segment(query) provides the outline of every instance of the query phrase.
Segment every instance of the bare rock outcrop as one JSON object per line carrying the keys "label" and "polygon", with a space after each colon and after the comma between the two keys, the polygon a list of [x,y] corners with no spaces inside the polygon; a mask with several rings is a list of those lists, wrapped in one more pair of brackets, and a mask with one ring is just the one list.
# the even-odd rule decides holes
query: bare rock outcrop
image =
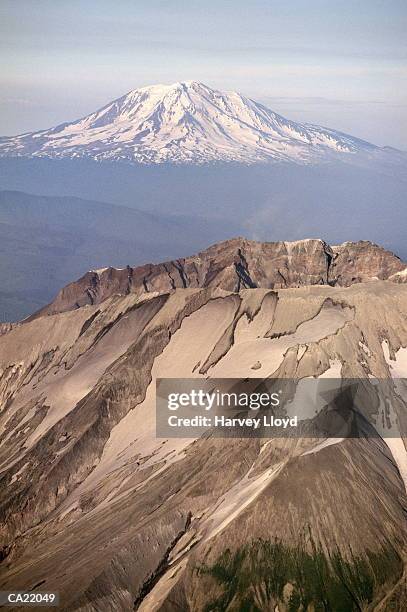
{"label": "bare rock outcrop", "polygon": [[0,323],[0,336],[5,334],[7,333],[16,327],[20,323],[16,323],[4,322],[5,323]]}
{"label": "bare rock outcrop", "polygon": [[344,286],[348,286],[354,283],[361,282],[372,279],[389,280],[397,282],[395,277],[407,267],[399,258],[383,248],[368,241],[360,241],[358,242],[346,242],[340,245],[331,247],[334,254],[332,264],[330,267],[329,276],[330,284]]}
{"label": "bare rock outcrop", "polygon": [[244,288],[261,288],[274,289],[296,287],[307,285],[332,285],[346,286],[371,279],[387,279],[401,282],[396,275],[406,267],[398,257],[382,248],[367,241],[349,242],[332,247],[321,239],[310,239],[291,242],[259,242],[236,238],[212,246],[194,256],[168,262],[118,269],[110,267],[88,272],[77,281],[69,284],[60,291],[53,302],[34,314],[31,318],[72,310],[87,304],[91,305],[98,304],[114,294],[136,294],[169,291],[179,288],[219,288],[229,291],[238,291]]}

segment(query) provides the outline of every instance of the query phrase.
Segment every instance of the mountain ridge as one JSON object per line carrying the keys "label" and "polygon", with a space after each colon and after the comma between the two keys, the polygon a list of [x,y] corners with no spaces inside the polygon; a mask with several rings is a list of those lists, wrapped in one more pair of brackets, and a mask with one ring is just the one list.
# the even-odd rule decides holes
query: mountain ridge
{"label": "mountain ridge", "polygon": [[398,283],[407,282],[406,265],[396,255],[369,241],[347,242],[332,247],[321,239],[305,239],[296,241],[260,242],[238,237],[217,243],[192,256],[155,264],[146,264],[135,267],[128,265],[124,268],[107,267],[88,271],[79,279],[63,287],[52,302],[32,315],[29,320],[45,315],[53,314],[100,303],[115,294],[127,295],[171,291],[176,289],[199,288],[210,288],[231,291],[260,288],[274,289],[299,287],[308,285],[347,286],[368,280],[388,280]]}
{"label": "mountain ridge", "polygon": [[235,162],[247,164],[288,161],[303,164],[346,158],[355,154],[374,156],[378,154],[391,158],[392,152],[363,140],[333,129],[307,123],[295,122],[276,113],[264,105],[236,92],[222,92],[195,81],[185,81],[167,85],[154,85],[133,90],[76,121],[62,123],[52,128],[0,139],[0,156],[66,158],[90,158],[98,160],[119,160],[144,164],[201,164],[219,162]]}

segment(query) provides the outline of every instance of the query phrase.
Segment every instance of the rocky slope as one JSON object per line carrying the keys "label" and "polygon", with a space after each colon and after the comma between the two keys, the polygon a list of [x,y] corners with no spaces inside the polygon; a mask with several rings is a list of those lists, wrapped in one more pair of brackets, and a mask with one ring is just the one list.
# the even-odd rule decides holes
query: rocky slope
{"label": "rocky slope", "polygon": [[99,160],[120,160],[148,164],[174,163],[179,164],[198,164],[218,162],[236,162],[248,164],[286,161],[307,164],[335,159],[346,159],[355,154],[361,154],[373,159],[379,155],[386,161],[405,159],[404,154],[399,151],[378,147],[352,136],[324,127],[292,121],[277,114],[263,105],[235,92],[221,92],[198,82],[191,81],[164,85],[158,85],[134,90],[77,121],[64,123],[50,129],[0,139],[0,156],[64,158],[89,158]]}
{"label": "rocky slope", "polygon": [[349,242],[332,247],[317,238],[292,242],[258,242],[237,238],[217,244],[194,256],[169,262],[119,269],[109,267],[88,272],[77,281],[69,284],[60,291],[53,302],[38,312],[33,317],[71,310],[87,304],[98,304],[116,293],[124,295],[131,293],[138,295],[148,292],[170,291],[179,288],[197,288],[202,287],[219,288],[230,291],[238,291],[243,288],[284,288],[314,285],[346,286],[371,279],[388,279],[398,282],[405,282],[406,265],[395,255],[372,243],[365,241],[355,243]]}
{"label": "rocky slope", "polygon": [[[321,241],[310,241],[315,257],[307,263],[303,245],[266,245],[265,249],[280,249],[282,264],[292,256],[289,281],[297,285],[315,281],[314,287],[245,289],[252,283],[276,279],[275,266],[269,268],[259,260],[259,244],[244,243],[245,255],[236,260],[236,241],[222,247],[222,269],[218,247],[182,263],[196,286],[167,290],[157,285],[159,279],[183,279],[174,262],[170,271],[159,265],[148,292],[129,291],[122,295],[101,294],[96,303],[37,319],[12,328],[0,337],[0,450],[1,588],[59,589],[63,611],[153,610],[278,610],[325,609],[340,610],[403,610],[406,592],[406,451],[402,438],[365,437],[358,439],[217,439],[211,436],[199,439],[158,439],[155,434],[155,382],[158,377],[245,378],[254,376],[302,379],[309,376],[375,378],[389,381],[384,401],[394,405],[399,429],[407,431],[402,379],[407,377],[407,285],[380,280],[348,286],[328,285],[327,254],[338,254],[336,276],[346,285],[356,276],[351,261],[356,249],[373,249],[364,263],[379,262],[388,276],[401,264],[370,245],[344,245],[330,249]],[[135,275],[141,286],[148,269]],[[378,427],[386,414],[377,408]],[[357,274],[367,274],[365,263]]]}

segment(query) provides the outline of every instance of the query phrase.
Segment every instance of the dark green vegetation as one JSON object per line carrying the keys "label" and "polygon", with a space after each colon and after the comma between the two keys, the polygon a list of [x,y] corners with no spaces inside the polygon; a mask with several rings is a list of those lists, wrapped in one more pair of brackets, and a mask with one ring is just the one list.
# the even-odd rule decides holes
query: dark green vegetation
{"label": "dark green vegetation", "polygon": [[402,561],[394,550],[384,550],[380,553],[367,552],[363,558],[352,555],[351,561],[344,559],[338,551],[328,556],[311,542],[307,549],[303,546],[289,548],[277,541],[266,541],[261,539],[246,545],[234,552],[226,550],[212,566],[202,566],[197,569],[198,576],[210,576],[217,582],[217,588],[221,587],[222,593],[206,605],[205,612],[237,611],[242,612],[257,612],[274,609],[277,604],[281,610],[289,612],[311,609],[317,611],[347,612],[364,610],[377,596],[382,585],[396,582],[402,572]]}

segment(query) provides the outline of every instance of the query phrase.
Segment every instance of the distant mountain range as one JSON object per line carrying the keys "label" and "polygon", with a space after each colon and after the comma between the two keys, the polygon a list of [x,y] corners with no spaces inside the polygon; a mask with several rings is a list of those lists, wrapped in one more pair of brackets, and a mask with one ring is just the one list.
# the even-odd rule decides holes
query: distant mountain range
{"label": "distant mountain range", "polygon": [[200,164],[218,162],[235,162],[247,164],[270,162],[292,162],[307,164],[329,160],[350,158],[357,153],[372,158],[384,156],[386,160],[397,159],[404,154],[393,149],[380,147],[341,132],[316,125],[292,121],[279,115],[263,105],[235,92],[221,92],[194,80],[166,85],[157,85],[133,90],[96,111],[76,121],[63,123],[53,128],[0,139],[0,156],[63,158],[88,158],[98,160],[118,160],[146,164],[174,163],[179,164]]}
{"label": "distant mountain range", "polygon": [[11,321],[25,317],[41,307],[52,299],[61,286],[82,274],[91,267],[98,268],[107,265],[123,266],[158,261],[171,257],[180,257],[185,251],[190,252],[205,247],[214,240],[227,238],[231,232],[239,233],[240,227],[230,221],[226,224],[205,219],[199,216],[173,215],[169,213],[153,214],[121,206],[71,197],[45,197],[13,191],[0,191],[0,321]]}

